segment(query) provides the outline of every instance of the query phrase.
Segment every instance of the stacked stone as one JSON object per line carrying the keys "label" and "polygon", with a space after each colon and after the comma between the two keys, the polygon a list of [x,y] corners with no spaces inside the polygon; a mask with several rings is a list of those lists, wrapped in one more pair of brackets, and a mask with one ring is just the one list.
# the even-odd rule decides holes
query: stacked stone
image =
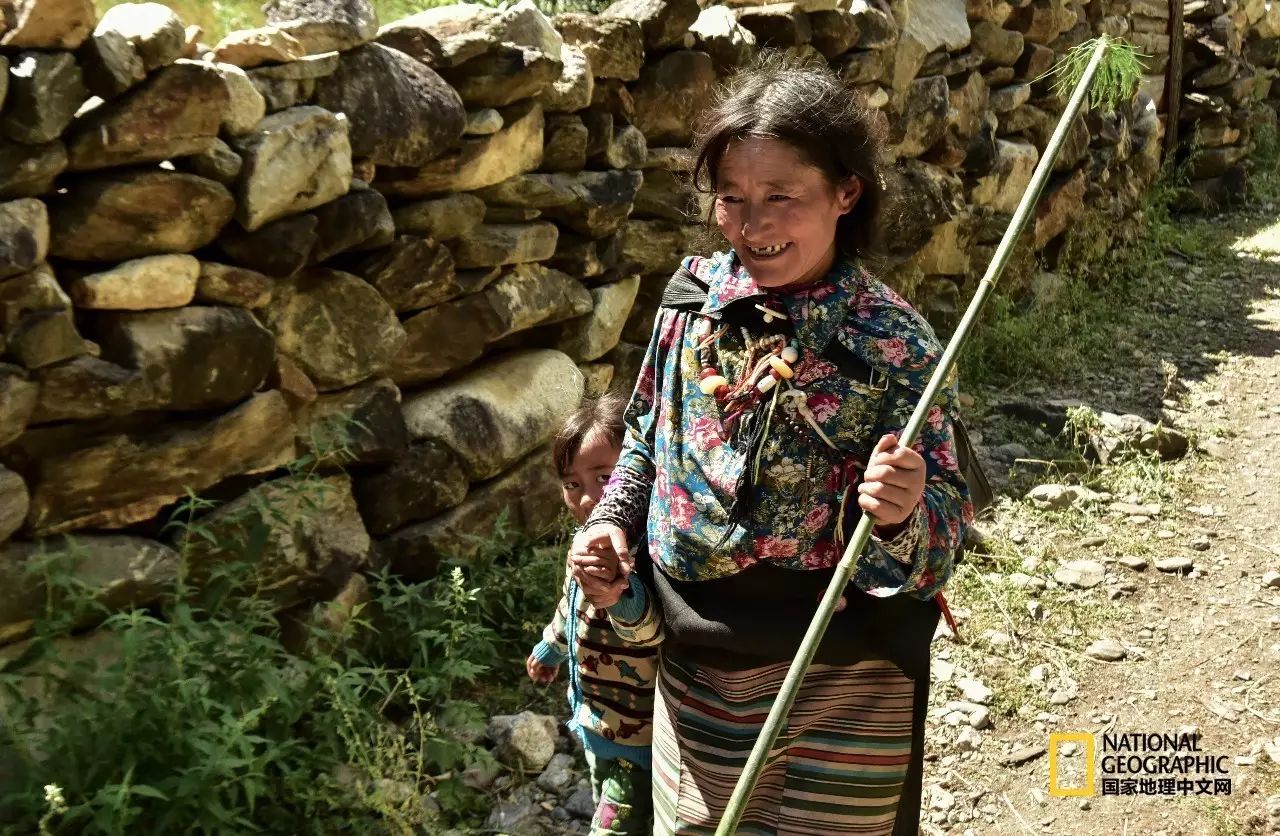
{"label": "stacked stone", "polygon": [[[0,17],[0,644],[25,637],[43,591],[22,582],[22,567],[42,550],[73,551],[109,607],[150,601],[177,569],[176,543],[163,526],[189,489],[230,500],[200,521],[231,538],[264,501],[292,508],[300,484],[284,467],[300,457],[319,466],[326,490],[290,528],[273,517],[263,559],[264,581],[286,608],[339,594],[348,603],[361,595],[360,571],[382,561],[415,578],[431,574],[444,554],[464,554],[505,515],[514,531],[534,532],[555,519],[560,504],[545,445],[582,393],[633,380],[664,283],[684,253],[705,252],[707,199],[692,187],[687,144],[717,82],[766,47],[831,63],[886,124],[892,192],[882,274],[945,327],[987,263],[1063,106],[1042,74],[1072,46],[1103,31],[1126,35],[1153,56],[1146,87],[1118,114],[1089,113],[1077,120],[1005,286],[1051,292],[1051,269],[1065,243],[1104,247],[1134,209],[1160,163],[1160,76],[1168,59],[1167,11],[1159,0],[830,0],[706,6],[691,0],[620,0],[600,15],[545,15],[527,1],[504,10],[465,4],[437,8],[380,27],[368,0],[271,0],[266,25],[205,46],[164,5],[124,3],[96,20],[91,0],[8,0]],[[1268,98],[1280,25],[1274,3],[1189,2],[1184,122],[1200,139],[1197,189],[1209,195],[1231,188],[1251,143],[1247,106]],[[1103,224],[1074,223],[1086,207],[1102,211]],[[332,467],[341,446],[349,476]]]}
{"label": "stacked stone", "polygon": [[1181,149],[1179,158],[1190,182],[1183,199],[1184,208],[1200,210],[1219,208],[1238,202],[1246,193],[1248,156],[1253,149],[1254,132],[1263,124],[1275,131],[1276,109],[1280,102],[1280,87],[1274,86],[1280,51],[1280,4],[1251,0],[1194,0],[1184,3],[1184,53],[1180,120]]}

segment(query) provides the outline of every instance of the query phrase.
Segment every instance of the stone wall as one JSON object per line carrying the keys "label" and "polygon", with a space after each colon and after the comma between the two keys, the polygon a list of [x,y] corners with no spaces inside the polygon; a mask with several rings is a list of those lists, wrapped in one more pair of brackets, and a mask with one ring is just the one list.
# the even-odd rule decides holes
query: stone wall
{"label": "stone wall", "polygon": [[[335,446],[346,448],[349,474],[328,477],[319,513],[271,526],[263,563],[283,608],[360,589],[359,572],[382,563],[419,578],[505,515],[516,530],[534,531],[554,520],[560,505],[545,446],[581,394],[630,384],[665,278],[705,231],[687,173],[690,131],[718,79],[766,47],[828,60],[884,118],[893,141],[888,185],[897,193],[879,269],[942,327],[954,318],[988,260],[1062,107],[1042,75],[1066,49],[1102,31],[1123,32],[1154,57],[1143,91],[1118,113],[1080,116],[1008,279],[1010,293],[1036,286],[1037,265],[1051,266],[1087,206],[1105,217],[1087,243],[1104,246],[1133,210],[1159,168],[1169,7],[1155,0],[830,0],[700,7],[695,0],[620,0],[601,14],[544,15],[528,2],[504,10],[457,4],[381,25],[364,0],[271,0],[264,29],[233,33],[212,47],[159,4],[120,5],[96,21],[91,0],[0,0],[0,644],[25,638],[41,589],[19,582],[23,566],[42,551],[77,550],[83,577],[110,607],[149,601],[174,573],[177,559],[164,525],[188,490],[231,503],[202,521],[213,530],[261,499],[289,504],[289,461],[330,461]],[[1189,2],[1184,131],[1206,149],[1191,159],[1205,200],[1236,189],[1250,147],[1248,105],[1267,96],[1280,30],[1280,3]]]}

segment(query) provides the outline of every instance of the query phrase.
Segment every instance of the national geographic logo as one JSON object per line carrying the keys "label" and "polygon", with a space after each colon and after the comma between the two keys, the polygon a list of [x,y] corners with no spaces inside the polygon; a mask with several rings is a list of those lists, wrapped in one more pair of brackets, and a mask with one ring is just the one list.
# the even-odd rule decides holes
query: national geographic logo
{"label": "national geographic logo", "polygon": [[[1063,732],[1049,734],[1049,795],[1061,797],[1085,797],[1097,794],[1098,777],[1101,772],[1101,795],[1156,796],[1231,795],[1231,779],[1227,773],[1228,757],[1202,753],[1199,733],[1103,733],[1100,748],[1095,734],[1090,732]],[[1061,753],[1064,744],[1080,746],[1083,756],[1083,781],[1064,784],[1064,772]]]}

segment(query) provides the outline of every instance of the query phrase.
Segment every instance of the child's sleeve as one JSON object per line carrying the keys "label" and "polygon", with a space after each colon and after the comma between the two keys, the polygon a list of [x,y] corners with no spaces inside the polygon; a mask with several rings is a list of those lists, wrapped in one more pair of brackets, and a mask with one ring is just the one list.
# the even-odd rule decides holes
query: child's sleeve
{"label": "child's sleeve", "polygon": [[587,521],[587,526],[599,523],[610,523],[621,527],[633,542],[645,533],[649,500],[655,477],[655,461],[654,450],[659,400],[664,390],[663,381],[674,374],[687,316],[682,312],[667,308],[660,308],[642,367],[624,416],[626,430],[620,455],[604,494]]}
{"label": "child's sleeve", "polygon": [[[923,457],[926,467],[926,484],[921,500],[895,536],[885,540],[873,535],[861,557],[853,579],[860,589],[881,593],[903,592],[928,600],[946,584],[954,568],[954,556],[962,542],[965,527],[972,521],[973,511],[958,461],[952,419],[957,397],[953,386],[948,386],[930,411],[914,448]],[[919,397],[918,393],[896,382],[885,391],[886,402],[873,441],[888,433],[902,434]]]}
{"label": "child's sleeve", "polygon": [[561,597],[552,621],[544,628],[542,640],[534,647],[531,655],[541,664],[553,667],[557,667],[568,659],[569,649],[566,633],[566,625],[568,621],[568,594]]}
{"label": "child's sleeve", "polygon": [[654,646],[663,642],[663,634],[661,612],[648,585],[634,571],[629,577],[629,586],[618,602],[607,610],[608,615],[615,631],[627,644],[638,646]]}

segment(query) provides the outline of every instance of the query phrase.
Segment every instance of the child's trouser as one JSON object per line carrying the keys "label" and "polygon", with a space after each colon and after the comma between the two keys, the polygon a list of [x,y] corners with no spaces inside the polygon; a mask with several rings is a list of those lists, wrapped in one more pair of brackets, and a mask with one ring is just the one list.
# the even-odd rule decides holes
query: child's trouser
{"label": "child's trouser", "polygon": [[648,836],[652,828],[651,772],[624,759],[598,759],[588,750],[586,754],[590,770],[593,793],[597,806],[591,825],[590,836]]}

